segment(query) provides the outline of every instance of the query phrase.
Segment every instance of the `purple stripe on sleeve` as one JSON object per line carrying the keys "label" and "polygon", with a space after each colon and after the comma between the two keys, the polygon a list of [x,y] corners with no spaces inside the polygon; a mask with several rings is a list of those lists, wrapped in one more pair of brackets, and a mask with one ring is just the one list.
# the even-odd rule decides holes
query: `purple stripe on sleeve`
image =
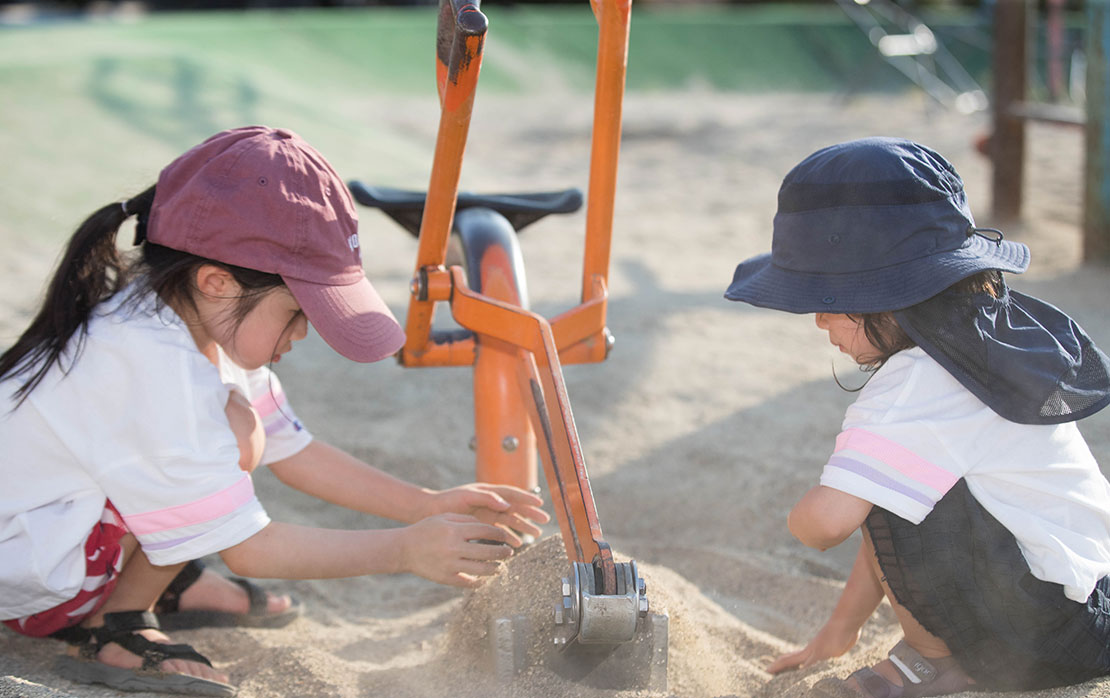
{"label": "purple stripe on sleeve", "polygon": [[834,455],[828,462],[827,467],[836,467],[858,475],[884,488],[898,493],[931,508],[935,505],[935,501],[923,494],[893,479],[867,464],[841,456]]}
{"label": "purple stripe on sleeve", "polygon": [[850,428],[840,433],[837,438],[835,452],[853,450],[870,457],[914,480],[943,493],[947,492],[958,480],[958,476],[925,459],[898,443],[861,428]]}
{"label": "purple stripe on sleeve", "polygon": [[204,534],[194,534],[196,535],[187,536],[175,539],[151,543],[146,543],[142,546],[144,550],[161,550],[180,545],[203,535]]}

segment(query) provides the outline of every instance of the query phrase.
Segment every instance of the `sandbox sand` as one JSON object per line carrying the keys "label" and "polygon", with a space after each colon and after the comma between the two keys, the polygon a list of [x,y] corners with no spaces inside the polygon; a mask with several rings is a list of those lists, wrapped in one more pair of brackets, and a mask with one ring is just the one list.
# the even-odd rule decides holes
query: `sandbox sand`
{"label": "sandbox sand", "polygon": [[[506,684],[497,682],[481,659],[489,637],[482,616],[514,609],[547,614],[568,567],[558,540],[547,537],[512,561],[482,589],[467,593],[406,575],[314,582],[264,582],[297,594],[307,605],[306,617],[281,630],[199,630],[176,633],[227,670],[245,698],[319,696],[521,696],[796,697],[819,680],[877,661],[900,637],[891,609],[883,604],[848,655],[775,678],[762,671],[769,658],[804,644],[833,607],[855,554],[858,537],[824,554],[805,548],[788,535],[784,516],[817,477],[852,395],[835,386],[832,370],[844,381],[862,380],[805,316],[793,316],[727,303],[721,296],[737,260],[768,249],[777,188],[787,169],[818,147],[863,135],[901,135],[919,140],[946,154],[963,174],[980,224],[990,225],[989,163],[972,147],[988,120],[938,110],[918,95],[866,97],[721,95],[692,89],[685,93],[629,95],[614,228],[609,324],[618,341],[607,363],[567,367],[565,373],[605,535],[621,560],[637,559],[655,610],[667,610],[671,625],[669,692],[599,691],[535,669]],[[367,367],[343,361],[313,335],[282,363],[279,371],[299,415],[315,434],[408,479],[438,488],[472,478],[470,376],[465,369],[403,370],[390,361]],[[1004,230],[1033,248],[1032,269],[1012,285],[1066,308],[1105,347],[1110,346],[1110,276],[1106,267],[1079,263],[1083,134],[1074,128],[1031,125],[1025,217]],[[483,191],[585,186],[591,109],[589,99],[480,98],[464,173],[464,187]],[[584,213],[539,221],[521,237],[533,308],[550,317],[575,304],[580,281]],[[62,681],[50,669],[60,645],[3,631],[0,638],[0,695],[34,695],[33,682],[82,698],[116,693]],[[367,272],[400,317],[405,311],[415,244],[379,214],[365,210],[362,220]],[[11,300],[0,309],[0,336],[7,342],[23,323],[57,249],[5,246],[0,259],[0,289]],[[255,476],[259,495],[274,519],[331,527],[382,526],[386,523],[320,504],[287,489],[266,471]],[[435,132],[434,102],[415,100],[381,110],[382,138],[430,152]],[[1096,457],[1110,469],[1110,410],[1081,424]],[[1036,694],[1048,697],[1110,696],[1110,680]]]}

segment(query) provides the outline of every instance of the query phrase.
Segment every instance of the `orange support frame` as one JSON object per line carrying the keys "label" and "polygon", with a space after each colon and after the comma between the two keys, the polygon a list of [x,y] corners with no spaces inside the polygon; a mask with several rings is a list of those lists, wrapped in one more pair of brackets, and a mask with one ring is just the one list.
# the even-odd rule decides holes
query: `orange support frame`
{"label": "orange support frame", "polygon": [[[445,261],[458,189],[458,184],[488,23],[475,0],[442,0],[437,30],[437,59],[436,68],[441,114],[430,180],[420,229],[416,268],[417,279],[413,284],[418,286],[424,270],[442,267]],[[402,364],[411,355],[418,357],[427,352],[435,302],[426,299],[426,294],[417,294],[410,302],[406,324],[406,343],[402,350]]]}
{"label": "orange support frame", "polygon": [[[606,326],[608,271],[628,44],[631,0],[590,0],[599,25],[598,58],[581,304],[550,321],[521,307],[511,283],[491,284],[478,293],[470,289],[462,267],[444,268],[453,220],[461,168],[488,23],[475,0],[441,0],[437,40],[437,75],[441,114],[432,170],[420,230],[417,260],[406,324],[407,339],[399,357],[404,366],[475,365],[476,396],[485,391],[501,394],[515,390],[529,421],[524,433],[535,437],[569,560],[594,564],[601,574],[601,593],[616,594],[616,575],[612,554],[603,537],[560,365],[604,361],[612,341]],[[437,302],[449,302],[454,320],[474,334],[472,339],[437,344],[430,330]],[[485,415],[476,404],[478,430],[488,429],[499,420],[514,419],[513,409]],[[534,442],[525,438],[518,448],[535,449]],[[478,471],[481,480],[483,454],[480,449]],[[492,443],[489,437],[477,442]]]}

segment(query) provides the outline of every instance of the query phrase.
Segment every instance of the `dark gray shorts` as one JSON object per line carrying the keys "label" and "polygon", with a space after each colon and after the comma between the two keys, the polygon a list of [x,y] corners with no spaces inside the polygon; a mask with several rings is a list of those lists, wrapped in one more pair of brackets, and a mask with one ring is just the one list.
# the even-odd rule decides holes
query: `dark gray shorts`
{"label": "dark gray shorts", "polygon": [[1034,578],[1012,534],[981,506],[961,479],[938,503],[924,521],[917,525],[876,506],[865,521],[882,571],[897,601],[908,609],[919,623],[946,643],[963,668],[985,690],[1031,690],[1074,684],[1110,673],[1110,578],[1101,579],[1085,605],[1067,599],[1061,585]]}

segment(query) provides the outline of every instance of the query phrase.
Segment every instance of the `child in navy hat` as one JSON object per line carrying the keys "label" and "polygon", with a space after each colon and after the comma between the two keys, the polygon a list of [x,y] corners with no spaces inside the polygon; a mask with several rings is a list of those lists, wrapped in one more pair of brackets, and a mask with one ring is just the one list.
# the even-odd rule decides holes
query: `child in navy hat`
{"label": "child in navy hat", "polygon": [[1073,320],[1053,306],[1007,288],[1001,272],[1022,273],[1029,264],[1028,249],[974,223],[959,175],[942,156],[906,139],[870,138],[823,148],[788,173],[780,189],[771,252],[740,263],[725,298],[795,313],[816,313],[816,323],[842,351],[873,373],[848,411],[819,483],[805,494],[788,516],[790,531],[805,544],[825,551],[862,530],[862,543],[843,593],[827,622],[803,649],[777,658],[768,669],[773,674],[843,654],[857,642],[861,628],[885,596],[892,605],[906,635],[880,664],[854,672],[847,680],[818,682],[829,695],[888,697],[940,695],[968,690],[1030,690],[1072,684],[1110,673],[1110,487],[1075,424],[1110,403],[1110,362]]}

